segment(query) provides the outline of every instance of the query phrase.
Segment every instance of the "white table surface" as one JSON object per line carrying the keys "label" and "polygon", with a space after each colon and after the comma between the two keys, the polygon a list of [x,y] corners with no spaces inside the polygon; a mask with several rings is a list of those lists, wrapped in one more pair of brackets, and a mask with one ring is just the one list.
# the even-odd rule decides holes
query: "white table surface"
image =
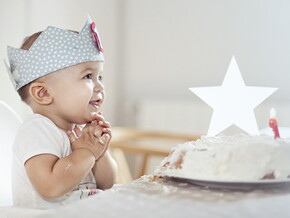
{"label": "white table surface", "polygon": [[26,208],[10,206],[0,206],[0,218],[30,218],[41,217],[46,215],[50,213],[50,211],[46,210],[36,209]]}
{"label": "white table surface", "polygon": [[87,199],[83,200],[52,210],[46,211],[46,215],[42,214],[37,217],[88,218],[94,217],[111,218],[118,218],[122,217],[131,218],[156,217],[161,218],[192,217],[237,218],[265,217],[278,218],[290,217],[290,185],[288,184],[280,188],[268,189],[260,189],[243,191],[231,190],[210,189],[186,183],[180,183],[166,180],[156,181],[152,181],[152,176],[144,176],[144,177],[129,184],[118,186]]}
{"label": "white table surface", "polygon": [[190,184],[161,179],[157,180],[151,176],[145,176],[129,184],[116,186],[111,189],[86,199],[53,209],[47,210],[40,210],[23,208],[7,207],[0,207],[0,218],[34,218],[38,217],[45,218],[57,217],[68,218],[89,218],[93,217],[110,218],[119,218],[123,217],[130,218],[156,217],[161,218],[173,218],[180,217],[185,218],[189,217],[240,218],[244,217],[248,218],[255,217],[283,218],[290,217],[290,185],[288,182],[285,186],[277,188],[248,190],[244,191],[240,190],[231,190],[211,189]]}

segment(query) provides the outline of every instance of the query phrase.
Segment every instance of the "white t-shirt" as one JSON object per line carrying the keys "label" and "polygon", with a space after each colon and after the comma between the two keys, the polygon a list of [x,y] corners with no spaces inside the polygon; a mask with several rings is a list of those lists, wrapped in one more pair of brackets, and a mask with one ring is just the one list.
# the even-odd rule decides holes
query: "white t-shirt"
{"label": "white t-shirt", "polygon": [[39,195],[32,185],[26,173],[25,167],[24,165],[27,160],[34,156],[41,154],[52,154],[60,158],[67,156],[71,153],[70,141],[66,133],[60,129],[49,119],[39,114],[33,114],[25,120],[18,130],[14,144],[13,149],[12,176],[13,202],[15,206],[39,208],[48,208],[63,204],[92,195],[96,192],[96,183],[92,172],[91,171],[73,191],[59,198],[53,199],[46,199]]}

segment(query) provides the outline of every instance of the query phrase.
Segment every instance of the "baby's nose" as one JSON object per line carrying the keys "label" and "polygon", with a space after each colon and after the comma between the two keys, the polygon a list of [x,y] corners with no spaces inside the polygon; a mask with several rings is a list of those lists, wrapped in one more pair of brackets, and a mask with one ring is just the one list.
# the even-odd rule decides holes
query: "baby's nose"
{"label": "baby's nose", "polygon": [[95,88],[94,86],[95,91],[103,91],[104,89],[104,85],[100,82],[95,82]]}

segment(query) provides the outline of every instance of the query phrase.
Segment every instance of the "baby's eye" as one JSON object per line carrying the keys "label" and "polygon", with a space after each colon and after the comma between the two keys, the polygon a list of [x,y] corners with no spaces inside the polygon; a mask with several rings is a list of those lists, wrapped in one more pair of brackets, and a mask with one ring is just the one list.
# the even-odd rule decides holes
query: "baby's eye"
{"label": "baby's eye", "polygon": [[86,74],[88,75],[84,76],[84,79],[92,79],[92,74]]}
{"label": "baby's eye", "polygon": [[103,76],[99,75],[98,78],[99,81],[102,81],[103,80]]}

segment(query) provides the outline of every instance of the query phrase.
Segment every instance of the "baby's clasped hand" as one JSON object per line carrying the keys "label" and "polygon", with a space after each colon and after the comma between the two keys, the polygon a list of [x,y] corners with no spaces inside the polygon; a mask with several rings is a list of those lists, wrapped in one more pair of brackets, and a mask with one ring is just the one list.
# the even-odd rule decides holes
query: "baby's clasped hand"
{"label": "baby's clasped hand", "polygon": [[92,120],[95,121],[95,120],[98,121],[98,124],[101,128],[102,126],[102,136],[105,135],[109,135],[105,137],[109,137],[109,139],[108,143],[109,143],[112,137],[112,135],[110,123],[105,121],[104,117],[103,117],[101,112],[97,113],[94,113],[90,116],[92,116]]}
{"label": "baby's clasped hand", "polygon": [[111,133],[110,124],[107,122],[105,122],[103,117],[98,114],[93,114],[94,119],[91,123],[87,123],[85,127],[81,130],[77,125],[74,129],[74,132],[70,131],[69,130],[68,134],[71,144],[72,151],[74,151],[78,149],[86,149],[90,150],[93,154],[96,160],[98,160],[106,151],[108,147],[111,137]]}

